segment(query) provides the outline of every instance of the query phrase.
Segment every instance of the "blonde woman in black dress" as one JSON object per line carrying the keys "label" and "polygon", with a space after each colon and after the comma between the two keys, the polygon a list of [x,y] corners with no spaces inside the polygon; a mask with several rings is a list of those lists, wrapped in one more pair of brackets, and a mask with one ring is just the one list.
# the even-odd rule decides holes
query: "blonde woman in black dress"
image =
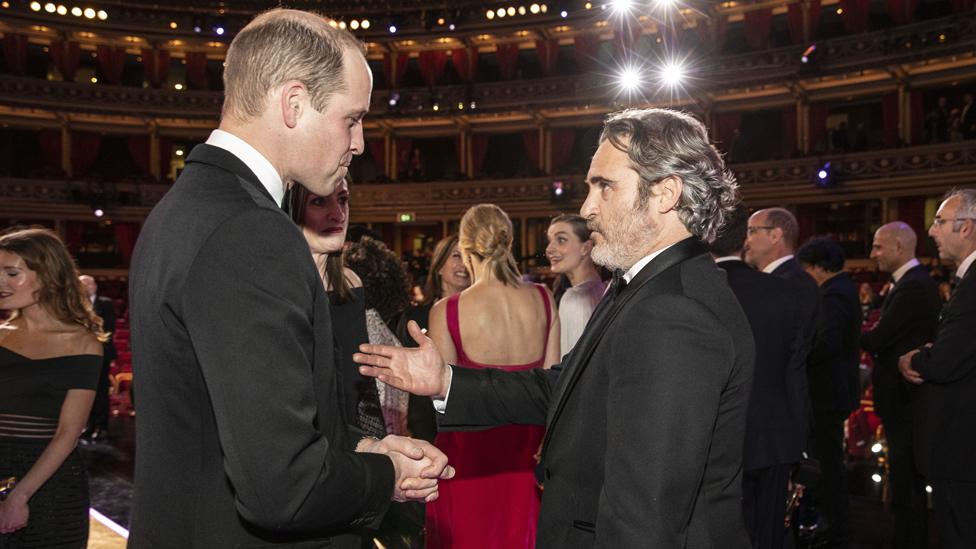
{"label": "blonde woman in black dress", "polygon": [[75,450],[92,406],[101,368],[102,342],[108,338],[83,291],[73,261],[59,238],[47,229],[24,229],[0,235],[0,308],[9,314],[0,324],[0,442],[0,479],[17,478],[17,483],[0,504],[0,548],[51,547],[83,547],[87,546],[89,497],[85,467]]}

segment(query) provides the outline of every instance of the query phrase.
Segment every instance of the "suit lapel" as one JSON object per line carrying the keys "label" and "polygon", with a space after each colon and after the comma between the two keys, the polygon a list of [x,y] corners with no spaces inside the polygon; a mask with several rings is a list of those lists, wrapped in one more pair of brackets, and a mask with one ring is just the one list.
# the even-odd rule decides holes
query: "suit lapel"
{"label": "suit lapel", "polygon": [[210,165],[234,173],[245,185],[253,195],[255,190],[277,206],[282,206],[276,203],[271,195],[259,179],[247,165],[235,155],[224,149],[203,143],[194,147],[186,159],[187,164],[198,163]]}
{"label": "suit lapel", "polygon": [[[608,295],[594,313],[592,320],[586,327],[578,343],[568,358],[568,363],[560,376],[559,384],[554,395],[550,408],[543,450],[543,455],[552,435],[553,427],[558,419],[576,383],[587,366],[598,344],[616,316],[633,296],[637,295],[645,285],[658,275],[677,264],[708,251],[696,238],[688,238],[673,245],[648,263],[612,301]],[[602,319],[597,315],[606,311]]]}

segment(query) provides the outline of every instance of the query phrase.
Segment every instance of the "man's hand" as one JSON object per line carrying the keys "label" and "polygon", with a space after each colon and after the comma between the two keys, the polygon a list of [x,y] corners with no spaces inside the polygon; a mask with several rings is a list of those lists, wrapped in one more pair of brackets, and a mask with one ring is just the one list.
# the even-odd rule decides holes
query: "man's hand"
{"label": "man's hand", "polygon": [[357,451],[388,455],[393,462],[395,470],[395,482],[393,498],[396,501],[434,501],[438,496],[438,480],[454,478],[455,470],[448,464],[446,455],[428,442],[394,435],[390,435],[381,440],[366,440],[357,446]]}
{"label": "man's hand", "polygon": [[919,373],[912,368],[911,360],[921,350],[915,349],[900,357],[898,364],[900,372],[904,379],[910,383],[917,385],[924,383],[924,380]]}
{"label": "man's hand", "polygon": [[353,354],[353,360],[360,365],[359,372],[364,375],[377,378],[384,383],[419,396],[430,396],[443,399],[450,387],[451,369],[444,361],[431,340],[422,331],[415,321],[409,321],[407,330],[418,344],[418,348],[408,348],[369,344],[360,345],[360,353]]}

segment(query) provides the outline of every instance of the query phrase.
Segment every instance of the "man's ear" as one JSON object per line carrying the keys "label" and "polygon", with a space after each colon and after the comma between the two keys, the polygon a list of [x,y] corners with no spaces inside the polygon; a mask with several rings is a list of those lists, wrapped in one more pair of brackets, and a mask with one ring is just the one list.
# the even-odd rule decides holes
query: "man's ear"
{"label": "man's ear", "polygon": [[679,177],[673,176],[668,176],[660,181],[655,185],[657,193],[655,197],[658,201],[658,213],[666,213],[676,208],[681,196],[683,187],[683,182]]}
{"label": "man's ear", "polygon": [[295,128],[307,105],[308,95],[305,85],[297,81],[289,81],[280,88],[279,98],[280,110],[284,124],[291,129]]}

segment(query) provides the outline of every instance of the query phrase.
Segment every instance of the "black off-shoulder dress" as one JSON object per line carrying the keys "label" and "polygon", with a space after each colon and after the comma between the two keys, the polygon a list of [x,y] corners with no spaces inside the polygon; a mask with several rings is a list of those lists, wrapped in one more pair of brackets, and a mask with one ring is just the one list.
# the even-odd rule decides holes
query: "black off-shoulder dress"
{"label": "black off-shoulder dress", "polygon": [[[0,478],[14,477],[23,478],[50,442],[56,430],[60,413],[67,391],[71,389],[96,390],[101,367],[101,357],[94,355],[77,355],[38,359],[32,359],[0,346]],[[0,534],[0,549],[46,547],[85,548],[88,538],[89,489],[85,465],[76,451],[72,451],[60,468],[42,485],[29,501],[29,517],[27,526],[11,534]]]}

